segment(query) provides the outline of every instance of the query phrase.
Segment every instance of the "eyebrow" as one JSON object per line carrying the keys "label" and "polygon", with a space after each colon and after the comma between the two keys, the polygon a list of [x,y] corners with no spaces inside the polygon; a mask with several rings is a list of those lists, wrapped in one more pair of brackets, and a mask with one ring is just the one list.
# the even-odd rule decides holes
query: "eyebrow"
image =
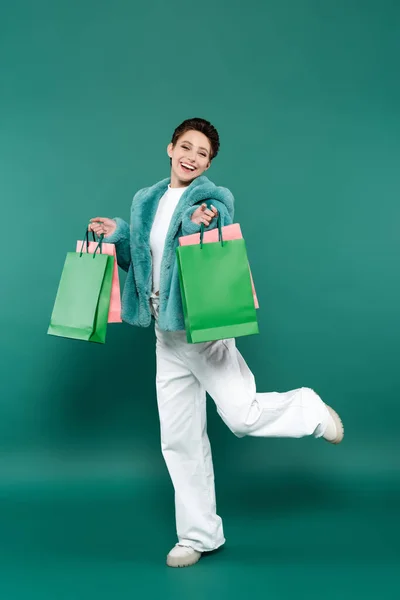
{"label": "eyebrow", "polygon": [[[186,143],[191,145],[192,147],[193,145],[190,141],[186,140],[185,140],[184,139],[182,143]],[[205,150],[208,154],[209,153],[209,149],[208,151],[207,149],[203,147],[199,147],[199,149]]]}

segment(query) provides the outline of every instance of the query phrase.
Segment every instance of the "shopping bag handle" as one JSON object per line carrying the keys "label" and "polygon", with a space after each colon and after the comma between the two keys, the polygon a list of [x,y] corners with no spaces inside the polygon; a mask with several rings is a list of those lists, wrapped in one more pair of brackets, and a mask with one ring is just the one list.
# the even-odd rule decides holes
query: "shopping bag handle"
{"label": "shopping bag handle", "polygon": [[[86,240],[86,253],[88,253],[89,249],[89,230],[87,227],[86,232],[82,244],[80,252],[80,257],[82,257],[84,245]],[[98,249],[99,251],[100,249],[100,254],[102,254],[102,246],[104,235],[105,234],[100,234],[98,244],[93,253],[93,258],[95,258]],[[96,242],[96,237],[94,232],[92,230],[92,233],[93,241]]]}
{"label": "shopping bag handle", "polygon": [[[224,243],[222,231],[222,225],[220,213],[218,211],[217,222],[219,243],[220,241],[223,247]],[[200,249],[204,248],[203,247],[203,240],[205,231],[205,227],[204,223],[201,223],[200,236]],[[211,209],[212,204],[212,200],[208,200],[204,202],[207,206],[208,209]]]}

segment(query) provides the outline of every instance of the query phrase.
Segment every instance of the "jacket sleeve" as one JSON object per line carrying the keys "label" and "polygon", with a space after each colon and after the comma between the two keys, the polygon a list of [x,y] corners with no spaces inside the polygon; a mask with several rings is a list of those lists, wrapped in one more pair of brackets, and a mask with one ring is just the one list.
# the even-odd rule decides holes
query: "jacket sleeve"
{"label": "jacket sleeve", "polygon": [[113,219],[117,222],[117,228],[113,234],[104,238],[104,242],[115,244],[118,264],[123,270],[128,271],[131,262],[130,241],[130,231],[129,224],[121,218],[117,217]]}
{"label": "jacket sleeve", "polygon": [[[184,214],[182,221],[182,233],[184,236],[201,232],[200,231],[200,225],[192,222],[191,219],[193,212],[204,202],[202,202],[188,208]],[[211,202],[221,216],[221,225],[223,226],[233,224],[234,210],[229,210],[225,204],[217,200],[212,200]],[[215,217],[207,228],[205,226],[205,231],[211,230],[217,227],[217,220]]]}

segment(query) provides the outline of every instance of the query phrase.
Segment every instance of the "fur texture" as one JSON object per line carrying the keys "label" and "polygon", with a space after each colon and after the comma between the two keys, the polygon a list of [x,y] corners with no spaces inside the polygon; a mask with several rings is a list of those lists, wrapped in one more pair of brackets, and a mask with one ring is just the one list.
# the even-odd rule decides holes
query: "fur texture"
{"label": "fur texture", "polygon": [[[128,273],[122,297],[122,320],[130,324],[141,327],[148,327],[152,321],[149,302],[152,284],[152,260],[150,246],[150,233],[160,199],[167,189],[171,179],[167,178],[150,187],[139,190],[135,195],[132,202],[130,227],[123,219],[116,218],[117,228],[113,235],[103,239],[106,242],[115,243],[118,263]],[[180,236],[200,232],[200,227],[191,221],[192,214],[201,202],[211,199],[221,216],[223,226],[233,223],[234,205],[234,197],[227,188],[217,186],[205,176],[200,176],[191,183],[182,195],[172,218],[166,239],[161,268],[160,289],[159,324],[160,329],[168,331],[185,330],[179,282],[176,248]],[[216,225],[215,218],[207,229],[213,229]]]}

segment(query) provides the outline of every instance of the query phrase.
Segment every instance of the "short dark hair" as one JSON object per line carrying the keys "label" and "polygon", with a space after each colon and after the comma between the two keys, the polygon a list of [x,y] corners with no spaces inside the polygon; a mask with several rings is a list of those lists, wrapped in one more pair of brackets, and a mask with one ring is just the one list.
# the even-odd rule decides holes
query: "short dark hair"
{"label": "short dark hair", "polygon": [[201,132],[209,139],[211,147],[211,152],[210,161],[216,157],[218,153],[220,145],[219,135],[215,127],[207,120],[200,118],[192,118],[184,121],[176,128],[173,134],[171,142],[174,146],[179,138],[188,131],[193,130]]}

